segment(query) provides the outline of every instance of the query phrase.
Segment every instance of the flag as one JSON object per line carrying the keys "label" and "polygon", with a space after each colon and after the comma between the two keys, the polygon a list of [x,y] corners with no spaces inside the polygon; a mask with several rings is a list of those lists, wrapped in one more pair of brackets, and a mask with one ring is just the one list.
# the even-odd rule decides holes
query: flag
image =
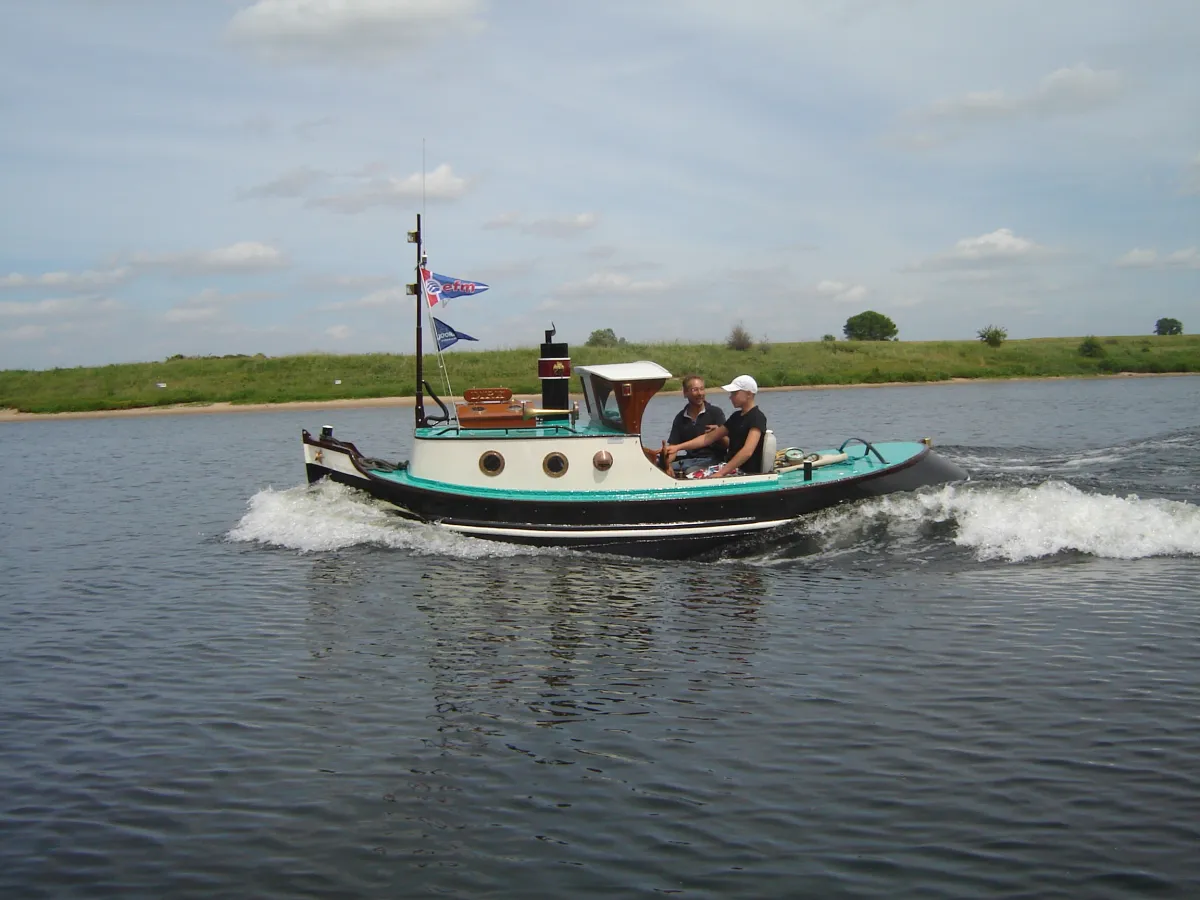
{"label": "flag", "polygon": [[463,296],[473,295],[488,290],[489,286],[484,283],[454,278],[434,273],[427,269],[422,267],[421,274],[425,295],[431,308],[439,302]]}
{"label": "flag", "polygon": [[439,350],[444,350],[451,346],[459,340],[476,341],[479,340],[467,334],[458,331],[435,317],[432,320],[434,325],[436,341]]}

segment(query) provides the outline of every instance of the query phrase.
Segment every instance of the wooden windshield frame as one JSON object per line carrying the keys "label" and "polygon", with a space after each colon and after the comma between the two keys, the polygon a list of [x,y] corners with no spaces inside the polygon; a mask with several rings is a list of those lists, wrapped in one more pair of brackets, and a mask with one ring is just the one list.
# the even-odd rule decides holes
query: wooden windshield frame
{"label": "wooden windshield frame", "polygon": [[[606,378],[594,372],[579,372],[582,384],[586,407],[592,419],[626,435],[640,435],[644,413],[649,401],[666,383],[666,376],[645,380],[614,380]],[[611,396],[616,400],[617,415],[613,416],[608,401]]]}

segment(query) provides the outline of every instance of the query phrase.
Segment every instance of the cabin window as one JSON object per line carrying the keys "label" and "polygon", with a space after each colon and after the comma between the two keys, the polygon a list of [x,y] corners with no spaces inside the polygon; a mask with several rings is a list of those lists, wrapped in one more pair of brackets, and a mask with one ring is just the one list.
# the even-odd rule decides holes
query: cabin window
{"label": "cabin window", "polygon": [[554,479],[563,476],[566,472],[568,468],[568,461],[565,455],[560,452],[553,452],[546,455],[543,461],[543,469],[546,474]]}
{"label": "cabin window", "polygon": [[494,450],[488,450],[482,454],[479,460],[479,468],[485,475],[492,476],[497,476],[502,472],[505,466],[505,461],[502,455],[498,452]]}
{"label": "cabin window", "polygon": [[581,376],[583,383],[585,400],[589,415],[609,427],[624,433],[625,429],[613,383],[593,375]]}

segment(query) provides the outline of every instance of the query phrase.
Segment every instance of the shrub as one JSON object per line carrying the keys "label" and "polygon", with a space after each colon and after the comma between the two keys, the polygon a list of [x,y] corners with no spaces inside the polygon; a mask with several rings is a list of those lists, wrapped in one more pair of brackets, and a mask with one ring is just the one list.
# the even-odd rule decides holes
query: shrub
{"label": "shrub", "polygon": [[1093,336],[1089,336],[1085,337],[1078,347],[1078,351],[1079,355],[1090,358],[1101,358],[1107,355],[1107,353],[1100,341]]}
{"label": "shrub", "polygon": [[726,341],[726,345],[730,350],[746,351],[752,348],[754,342],[749,332],[739,322],[731,331]]}
{"label": "shrub", "polygon": [[978,339],[983,342],[992,347],[999,347],[1007,338],[1007,332],[1005,328],[989,324],[977,332]]}
{"label": "shrub", "polygon": [[821,340],[824,342],[835,342],[836,340],[835,335],[826,333],[828,334],[823,335]]}

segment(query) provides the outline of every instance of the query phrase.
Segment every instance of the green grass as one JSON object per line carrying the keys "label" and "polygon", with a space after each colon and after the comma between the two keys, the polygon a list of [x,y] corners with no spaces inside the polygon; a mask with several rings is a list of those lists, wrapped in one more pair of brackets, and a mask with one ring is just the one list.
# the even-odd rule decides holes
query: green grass
{"label": "green grass", "polygon": [[[763,387],[935,381],[957,378],[1084,376],[1124,372],[1145,373],[1200,372],[1200,335],[1095,338],[1105,350],[1102,356],[1080,355],[1081,337],[1011,340],[994,349],[979,341],[777,343],[740,352],[721,345],[668,343],[605,348],[573,347],[574,365],[652,359],[676,375],[667,388],[677,390],[681,376],[694,372],[716,386],[738,374],[750,373]],[[244,404],[405,396],[413,394],[414,356],[373,354],[348,356],[316,355],[277,357],[172,358],[167,361],[39,371],[0,370],[0,407],[39,413],[122,409],[194,403],[230,402]],[[535,348],[519,350],[446,353],[446,359],[455,393],[472,387],[507,386],[517,393],[539,393]],[[426,355],[427,379],[437,387],[436,358]]]}

